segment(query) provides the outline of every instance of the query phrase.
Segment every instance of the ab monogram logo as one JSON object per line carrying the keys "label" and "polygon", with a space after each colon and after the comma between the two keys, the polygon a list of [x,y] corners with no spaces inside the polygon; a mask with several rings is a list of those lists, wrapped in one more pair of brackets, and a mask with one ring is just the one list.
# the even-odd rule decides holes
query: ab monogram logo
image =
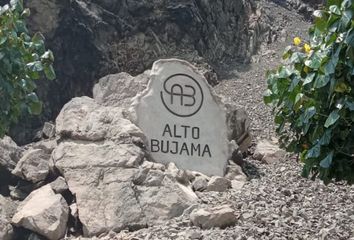
{"label": "ab monogram logo", "polygon": [[203,104],[204,99],[204,95],[201,87],[199,83],[195,79],[188,75],[184,74],[175,74],[165,79],[163,86],[163,91],[160,92],[161,100],[163,104],[169,112],[177,116],[182,117],[190,117],[196,114],[201,108]]}

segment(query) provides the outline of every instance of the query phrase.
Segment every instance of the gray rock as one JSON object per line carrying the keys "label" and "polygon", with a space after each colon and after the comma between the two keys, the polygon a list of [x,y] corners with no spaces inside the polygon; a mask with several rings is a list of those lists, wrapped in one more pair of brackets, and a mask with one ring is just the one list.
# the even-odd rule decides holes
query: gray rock
{"label": "gray rock", "polygon": [[164,164],[158,163],[153,162],[145,160],[141,166],[144,169],[148,169],[159,170],[164,171],[166,170],[166,166]]}
{"label": "gray rock", "polygon": [[214,176],[213,176],[208,183],[207,188],[206,190],[209,191],[224,192],[228,190],[231,186],[231,184],[230,180],[227,179],[222,177]]}
{"label": "gray rock", "polygon": [[229,127],[229,140],[234,140],[237,144],[239,146],[239,150],[242,152],[246,152],[251,144],[252,138],[250,131],[250,120],[246,111],[241,107],[237,105],[224,100],[225,101],[226,101],[225,107],[226,105],[227,115],[227,124]]}
{"label": "gray rock", "polygon": [[0,167],[2,167],[10,171],[14,169],[21,156],[21,150],[17,145],[10,137],[6,136],[1,139],[0,140]]}
{"label": "gray rock", "polygon": [[57,179],[49,184],[54,192],[60,194],[64,192],[69,189],[68,184],[67,186],[66,180],[62,177],[58,177]]}
{"label": "gray rock", "polygon": [[162,221],[177,217],[183,214],[184,210],[196,203],[198,198],[194,193],[190,187],[187,187],[177,182],[176,179],[157,170],[150,170],[145,179],[140,185],[137,185],[137,192],[140,205],[144,212],[145,217],[149,226],[153,225]]}
{"label": "gray rock", "polygon": [[247,182],[240,180],[231,180],[231,188],[234,190],[241,190],[245,184]]}
{"label": "gray rock", "polygon": [[107,144],[84,143],[74,142],[63,142],[55,149],[52,155],[55,166],[64,174],[64,178],[69,182],[65,175],[66,171],[74,171],[78,169],[108,167],[128,167],[126,168],[138,167],[143,160],[144,154],[142,150],[136,146],[131,144],[116,145],[107,143]]}
{"label": "gray rock", "polygon": [[55,165],[66,179],[70,190],[76,197],[79,218],[83,226],[83,235],[89,237],[112,231],[120,231],[126,228],[139,228],[181,215],[185,209],[198,199],[190,189],[178,183],[176,179],[162,171],[149,168],[138,168],[144,157],[143,151],[135,145],[127,144],[117,145],[86,143],[62,142],[52,154]]}
{"label": "gray rock", "polygon": [[255,160],[259,160],[265,163],[270,164],[278,162],[282,160],[286,157],[286,152],[278,147],[277,145],[267,140],[263,140],[259,142],[258,142],[253,156]]}
{"label": "gray rock", "polygon": [[9,186],[10,193],[10,197],[15,200],[19,200],[21,201],[25,199],[29,194],[29,193],[21,189],[16,186]]}
{"label": "gray rock", "polygon": [[243,181],[243,182],[247,181],[247,177],[245,173],[243,172],[242,167],[236,164],[231,161],[229,161],[229,165],[227,166],[225,178],[231,181],[234,180]]}
{"label": "gray rock", "polygon": [[134,125],[128,120],[123,118],[122,109],[117,107],[103,107],[96,103],[93,99],[86,97],[82,97],[80,98],[75,98],[65,105],[56,119],[56,128],[57,134],[63,138],[70,138],[75,140],[98,141],[110,140],[119,143],[132,143],[135,137],[140,139],[144,139],[144,135],[139,128]]}
{"label": "gray rock", "polygon": [[51,154],[54,149],[55,149],[57,145],[57,141],[52,139],[47,139],[45,140],[40,140],[42,141],[32,143],[25,146],[24,147],[25,151],[26,150],[33,148],[31,149],[41,149],[45,151],[47,152],[45,153]]}
{"label": "gray rock", "polygon": [[47,176],[49,173],[49,163],[50,155],[43,150],[41,149],[30,149],[30,150],[25,151],[23,156],[17,164],[16,167],[12,172],[12,174],[13,174],[24,179],[25,180],[35,183],[45,180]]}
{"label": "gray rock", "polygon": [[168,173],[172,175],[175,178],[181,183],[187,185],[189,184],[189,179],[187,174],[185,170],[179,169],[177,167],[174,163],[169,163],[167,166],[166,173]]}
{"label": "gray rock", "polygon": [[138,93],[143,91],[146,87],[149,80],[150,71],[147,71],[135,77],[133,77],[127,73],[123,73],[108,75],[100,79],[98,83],[94,86],[93,91],[93,97],[96,102],[105,106],[128,107],[131,105],[131,101]]}
{"label": "gray rock", "polygon": [[198,176],[198,178],[197,176],[193,182],[192,186],[194,191],[197,191],[201,192],[207,189],[208,184],[208,180],[204,177],[202,176]]}
{"label": "gray rock", "polygon": [[203,209],[195,210],[191,213],[190,217],[192,224],[199,227],[203,229],[208,229],[217,227],[222,228],[223,228],[235,225],[237,221],[237,219],[233,209],[228,205],[223,205],[221,206],[208,209]]}
{"label": "gray rock", "polygon": [[68,219],[69,213],[69,208],[64,198],[60,194],[55,194],[49,185],[43,187],[32,192],[19,206],[17,210],[17,213],[13,216],[12,221],[13,224],[18,227],[23,227],[46,237],[50,240],[57,240],[64,236]]}
{"label": "gray rock", "polygon": [[11,219],[12,217],[15,213],[17,205],[17,203],[8,198],[6,198],[1,195],[0,196],[0,239],[3,240],[9,240],[13,239],[13,228],[11,224]]}
{"label": "gray rock", "polygon": [[13,228],[10,222],[11,221],[9,221],[5,219],[1,216],[0,217],[0,239],[3,240],[12,240],[14,235]]}
{"label": "gray rock", "polygon": [[42,135],[46,138],[51,138],[55,137],[55,125],[49,122],[45,122],[42,130]]}

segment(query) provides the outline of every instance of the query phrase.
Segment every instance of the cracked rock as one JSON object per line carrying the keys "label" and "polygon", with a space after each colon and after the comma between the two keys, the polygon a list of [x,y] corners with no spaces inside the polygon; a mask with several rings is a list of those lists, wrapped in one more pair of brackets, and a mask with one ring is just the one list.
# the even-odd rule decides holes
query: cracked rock
{"label": "cracked rock", "polygon": [[228,205],[225,205],[221,206],[208,209],[203,209],[195,210],[191,213],[190,218],[193,225],[200,227],[203,229],[208,229],[216,227],[223,228],[235,225],[237,221],[237,219],[233,209]]}

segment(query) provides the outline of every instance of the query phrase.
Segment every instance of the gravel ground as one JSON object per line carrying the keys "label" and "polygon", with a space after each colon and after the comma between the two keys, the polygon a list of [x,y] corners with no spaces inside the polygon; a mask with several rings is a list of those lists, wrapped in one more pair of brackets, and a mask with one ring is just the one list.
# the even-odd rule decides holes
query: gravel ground
{"label": "gravel ground", "polygon": [[[290,157],[286,160],[270,165],[263,164],[248,157],[245,169],[250,179],[240,191],[231,190],[225,193],[198,193],[202,203],[205,207],[217,206],[223,204],[232,204],[239,218],[235,228],[204,230],[191,226],[188,214],[154,227],[133,232],[122,232],[118,235],[112,234],[103,238],[125,240],[129,239],[142,240],[194,239],[217,240],[300,239],[321,240],[354,239],[354,187],[339,183],[326,186],[319,181],[313,181],[300,177],[301,167],[294,157]],[[278,40],[272,44],[264,45],[249,65],[230,65],[224,69],[222,76],[224,80],[215,88],[217,92],[230,98],[246,108],[252,121],[252,131],[256,140],[274,137],[273,123],[270,111],[263,103],[262,94],[266,88],[265,73],[268,69],[275,68],[279,63],[283,49],[287,46],[296,35],[305,38],[309,23],[294,12],[268,1],[264,0],[262,6],[270,19],[278,36]]]}

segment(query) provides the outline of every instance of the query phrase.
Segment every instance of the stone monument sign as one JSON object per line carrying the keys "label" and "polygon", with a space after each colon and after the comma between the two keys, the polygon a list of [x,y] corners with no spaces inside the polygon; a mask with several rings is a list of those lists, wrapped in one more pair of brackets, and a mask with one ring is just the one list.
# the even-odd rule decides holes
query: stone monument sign
{"label": "stone monument sign", "polygon": [[147,147],[155,161],[164,163],[173,162],[180,168],[198,171],[208,175],[223,175],[226,163],[230,155],[230,146],[227,136],[226,113],[223,105],[218,98],[212,93],[211,89],[206,80],[192,65],[185,61],[173,59],[155,61],[151,72],[150,81],[146,90],[136,97],[134,105],[137,116],[136,123],[143,131],[148,139]]}

